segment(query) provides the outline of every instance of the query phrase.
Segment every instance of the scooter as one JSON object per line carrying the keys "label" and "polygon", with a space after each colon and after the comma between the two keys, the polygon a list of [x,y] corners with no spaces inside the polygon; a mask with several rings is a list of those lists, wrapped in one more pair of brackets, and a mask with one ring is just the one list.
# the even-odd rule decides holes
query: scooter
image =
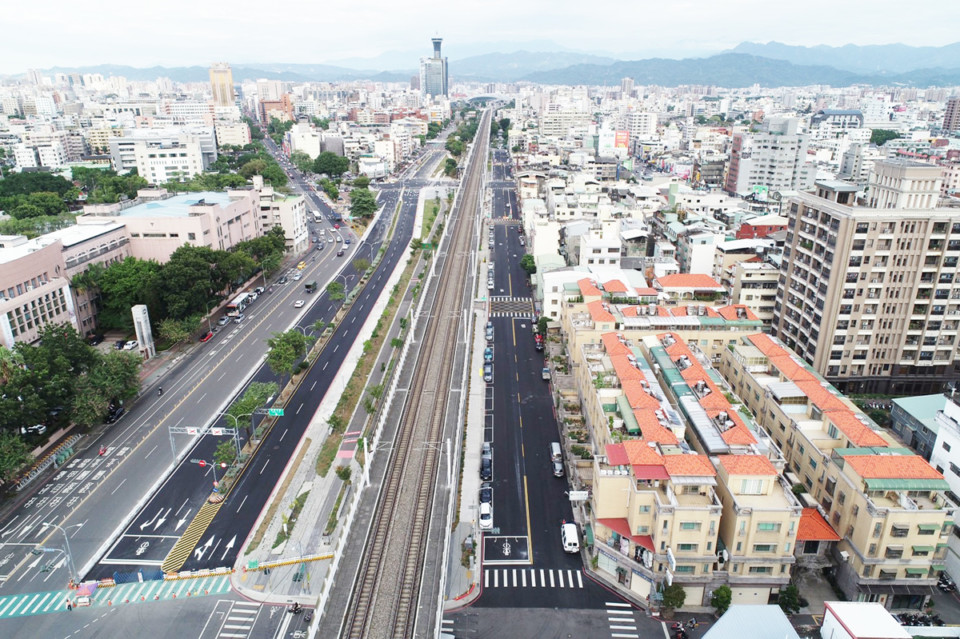
{"label": "scooter", "polygon": [[105,446],[101,446],[99,449],[99,456],[104,456],[107,451],[107,447]]}

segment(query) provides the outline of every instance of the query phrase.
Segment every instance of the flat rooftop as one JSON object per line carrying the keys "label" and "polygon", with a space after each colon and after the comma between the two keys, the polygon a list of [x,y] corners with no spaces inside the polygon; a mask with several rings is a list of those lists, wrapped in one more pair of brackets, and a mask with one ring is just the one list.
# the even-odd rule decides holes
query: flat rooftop
{"label": "flat rooftop", "polygon": [[189,213],[189,207],[204,204],[224,207],[230,204],[231,200],[230,196],[224,192],[201,192],[195,193],[180,194],[166,199],[149,201],[119,211],[117,215],[121,217],[187,217]]}
{"label": "flat rooftop", "polygon": [[99,236],[123,227],[123,225],[113,221],[106,221],[102,224],[92,224],[74,225],[48,233],[13,247],[0,249],[0,264],[12,262],[38,250],[42,249],[59,240],[65,248],[88,241]]}

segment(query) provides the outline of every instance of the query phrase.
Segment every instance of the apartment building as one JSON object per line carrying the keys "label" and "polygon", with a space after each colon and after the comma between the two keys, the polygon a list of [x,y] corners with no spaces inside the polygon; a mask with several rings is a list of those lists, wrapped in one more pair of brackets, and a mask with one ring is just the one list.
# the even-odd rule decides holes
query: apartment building
{"label": "apartment building", "polygon": [[799,133],[797,118],[769,118],[761,132],[734,134],[727,176],[724,188],[730,194],[751,192],[756,186],[773,191],[788,191],[805,190],[812,185],[814,174],[812,166],[807,163],[808,135]]}
{"label": "apartment building", "polygon": [[748,337],[722,354],[720,373],[783,454],[790,472],[807,491],[799,496],[807,505],[816,507],[841,538],[833,548],[837,585],[850,600],[879,602],[889,609],[922,608],[943,566],[948,538],[953,526],[954,507],[943,492],[949,487],[941,474],[915,453],[903,448],[800,359],[770,336],[759,334]]}
{"label": "apartment building", "polygon": [[595,458],[592,471],[592,530],[598,541],[598,568],[618,578],[618,582],[640,596],[648,596],[657,585],[681,584],[691,605],[708,605],[710,592],[721,584],[730,584],[735,603],[765,603],[773,592],[788,583],[802,507],[779,473],[784,461],[768,438],[758,438],[728,401],[697,354],[674,333],[648,335],[635,341],[620,333],[604,333],[598,344],[586,344],[579,350],[583,359],[579,371],[585,414],[601,453]]}
{"label": "apartment building", "polygon": [[283,229],[285,240],[285,251],[296,254],[300,254],[309,248],[309,229],[307,219],[307,208],[305,198],[300,195],[288,195],[277,192],[271,187],[263,185],[263,176],[253,176],[253,189],[259,192],[260,222],[260,227],[264,235],[277,225]]}
{"label": "apartment building", "polygon": [[37,340],[41,331],[45,325],[67,323],[79,329],[76,320],[76,312],[63,257],[62,244],[57,241],[45,245],[23,239],[9,238],[3,243],[7,248],[0,249],[0,288],[0,343],[11,349],[16,342],[32,343]]}
{"label": "apartment building", "polygon": [[[947,496],[953,501],[957,499],[954,495],[960,495],[960,465],[952,451],[960,449],[960,398],[954,396],[944,397],[943,409],[936,412],[935,421],[936,439],[931,451],[930,462],[938,472],[942,473],[950,486],[950,492]],[[960,575],[960,526],[954,518],[952,533],[949,537],[946,557],[944,562],[947,572],[952,576]]]}
{"label": "apartment building", "polygon": [[724,300],[726,296],[726,291],[719,282],[710,276],[702,273],[679,273],[666,275],[656,278],[653,282],[653,287],[661,292],[661,298],[666,306],[701,305]]}
{"label": "apartment building", "polygon": [[138,174],[152,184],[160,185],[172,181],[185,181],[204,171],[203,157],[199,143],[194,141],[174,142],[147,145],[143,141],[134,146],[135,163]]}
{"label": "apartment building", "polygon": [[731,292],[730,297],[731,304],[743,306],[750,310],[763,324],[766,331],[772,326],[775,315],[776,294],[780,272],[778,267],[768,262],[761,261],[756,256],[749,260],[737,262],[727,269],[721,279],[721,284]]}
{"label": "apartment building", "polygon": [[960,254],[960,209],[935,208],[939,192],[940,167],[888,159],[877,164],[871,179],[870,206],[858,206],[855,199],[858,186],[838,181],[817,182],[817,192],[797,194],[786,207],[789,224],[775,308],[774,333],[844,392],[910,394],[941,391],[943,383],[960,378],[956,353],[960,310],[960,282],[955,282]]}
{"label": "apartment building", "polygon": [[950,132],[960,130],[960,97],[955,97],[948,98],[946,105],[942,127],[943,131]]}
{"label": "apartment building", "polygon": [[233,83],[232,71],[230,65],[225,62],[212,63],[209,72],[213,103],[216,106],[231,106],[235,103],[236,99]]}

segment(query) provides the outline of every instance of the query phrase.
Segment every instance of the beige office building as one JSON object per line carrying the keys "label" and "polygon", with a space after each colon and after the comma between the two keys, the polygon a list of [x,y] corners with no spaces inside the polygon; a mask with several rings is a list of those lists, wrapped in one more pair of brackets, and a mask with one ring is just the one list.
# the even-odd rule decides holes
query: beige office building
{"label": "beige office building", "polygon": [[210,73],[210,81],[214,106],[232,106],[235,102],[235,95],[233,83],[232,71],[230,65],[224,62],[211,64]]}
{"label": "beige office building", "polygon": [[945,382],[960,379],[960,365],[956,355],[958,328],[960,324],[960,280],[956,277],[960,253],[960,209],[937,208],[941,178],[939,166],[888,160],[877,163],[870,180],[868,204],[860,205],[854,200],[859,187],[840,181],[818,182],[814,193],[802,193],[791,198],[787,206],[788,232],[774,314],[773,332],[842,391],[860,393],[915,394],[941,391]]}

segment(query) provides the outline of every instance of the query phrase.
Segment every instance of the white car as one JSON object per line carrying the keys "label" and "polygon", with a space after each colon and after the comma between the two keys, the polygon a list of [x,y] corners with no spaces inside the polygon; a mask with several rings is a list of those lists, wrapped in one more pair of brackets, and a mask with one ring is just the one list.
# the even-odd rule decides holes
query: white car
{"label": "white car", "polygon": [[298,272],[293,276],[293,280],[296,281],[300,281],[298,280],[302,279],[302,274]]}
{"label": "white car", "polygon": [[305,304],[304,300],[296,300],[294,304],[295,308],[302,308]]}
{"label": "white car", "polygon": [[124,350],[134,350],[138,348],[139,344],[140,343],[136,340],[132,340],[127,342],[124,346]]}
{"label": "white car", "polygon": [[481,503],[479,507],[479,528],[482,530],[488,530],[492,528],[492,507],[490,503]]}

